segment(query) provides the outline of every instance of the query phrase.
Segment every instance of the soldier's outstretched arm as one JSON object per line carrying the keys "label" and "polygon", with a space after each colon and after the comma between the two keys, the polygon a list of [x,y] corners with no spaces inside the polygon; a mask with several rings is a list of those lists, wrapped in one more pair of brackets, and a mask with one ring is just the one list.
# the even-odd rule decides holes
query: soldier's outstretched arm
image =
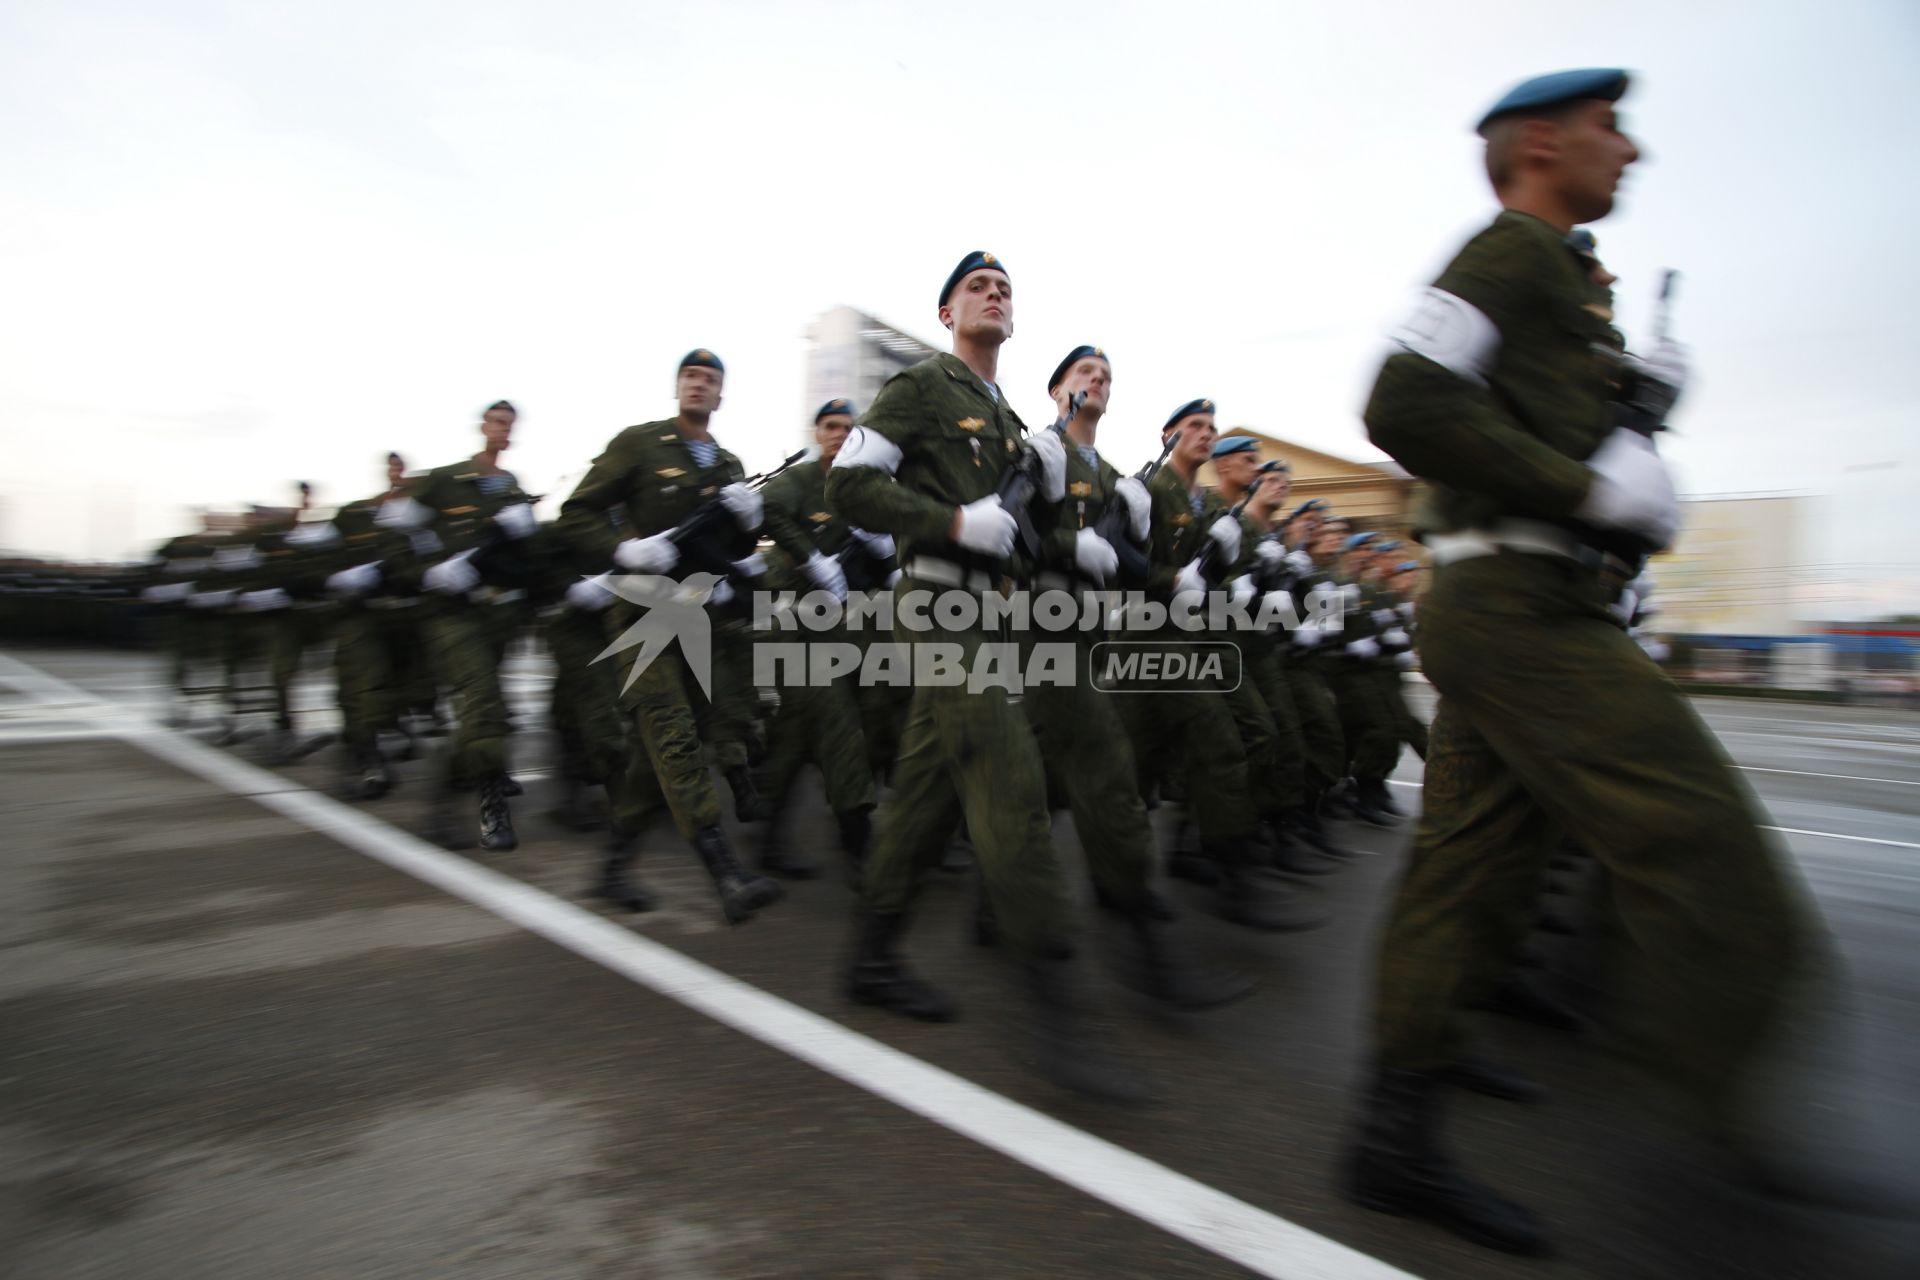
{"label": "soldier's outstretched arm", "polygon": [[560,537],[584,563],[609,564],[624,534],[608,519],[608,510],[625,504],[628,498],[634,461],[629,450],[623,446],[623,436],[616,436],[562,504],[556,526]]}
{"label": "soldier's outstretched arm", "polygon": [[848,438],[827,475],[827,497],[831,508],[857,527],[924,544],[941,543],[950,537],[957,508],[895,481],[906,455],[913,450],[915,434],[926,429],[918,386],[908,375],[898,375],[888,382]]}
{"label": "soldier's outstretched arm", "polygon": [[1392,337],[1395,348],[1379,373],[1364,415],[1370,439],[1418,477],[1497,501],[1506,512],[1553,520],[1570,518],[1585,500],[1591,480],[1589,469],[1520,427],[1487,385],[1501,355],[1503,329],[1548,315],[1544,290],[1558,264],[1546,260],[1536,245],[1516,237],[1480,237],[1454,261]]}

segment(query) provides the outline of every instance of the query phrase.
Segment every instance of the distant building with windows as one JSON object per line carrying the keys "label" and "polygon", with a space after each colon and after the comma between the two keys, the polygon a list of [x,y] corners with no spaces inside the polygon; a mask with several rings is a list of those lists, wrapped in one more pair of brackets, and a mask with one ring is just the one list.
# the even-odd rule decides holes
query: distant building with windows
{"label": "distant building with windows", "polygon": [[890,377],[936,354],[940,350],[853,307],[838,306],[817,317],[804,332],[810,345],[806,361],[805,402],[799,419],[803,445],[812,445],[811,421],[819,406],[836,397],[850,397],[859,411],[865,411]]}

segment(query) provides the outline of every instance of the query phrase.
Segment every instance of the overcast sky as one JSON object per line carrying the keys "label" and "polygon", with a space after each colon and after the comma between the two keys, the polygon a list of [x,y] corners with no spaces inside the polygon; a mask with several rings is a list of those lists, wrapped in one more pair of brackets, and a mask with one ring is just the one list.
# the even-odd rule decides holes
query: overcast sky
{"label": "overcast sky", "polygon": [[1920,524],[1910,511],[1920,475],[1920,164],[1920,8],[1909,1],[1546,6],[1536,3],[973,4],[857,3],[247,3],[11,0],[0,22],[0,381],[8,464],[0,470],[0,545],[79,556],[123,557],[191,525],[189,507],[283,501],[293,479],[313,479],[328,505],[372,492],[387,448],[424,467],[471,453],[479,409],[504,395],[524,411],[508,463],[552,510],[587,462],[620,426],[670,415],[674,366],[689,347],[713,347],[730,368],[716,435],[755,468],[791,447],[801,425],[806,323],[843,302],[939,343],[934,294],[956,259],[977,246],[1003,257],[1015,282],[1017,335],[1003,355],[1002,383],[1032,425],[1049,420],[1044,376],[1071,345],[1094,341],[1113,354],[1117,387],[1102,446],[1118,465],[1137,466],[1174,405],[1211,395],[1227,425],[1247,425],[1347,456],[1373,458],[1357,417],[1388,323],[1493,209],[1470,124],[1513,81],[1566,66],[1625,65],[1638,77],[1622,112],[1646,154],[1599,234],[1630,340],[1644,340],[1659,269],[1684,271],[1674,322],[1699,371],[1667,447],[1687,491],[1817,494],[1803,559],[1845,585],[1828,594],[1867,612],[1920,603]]}

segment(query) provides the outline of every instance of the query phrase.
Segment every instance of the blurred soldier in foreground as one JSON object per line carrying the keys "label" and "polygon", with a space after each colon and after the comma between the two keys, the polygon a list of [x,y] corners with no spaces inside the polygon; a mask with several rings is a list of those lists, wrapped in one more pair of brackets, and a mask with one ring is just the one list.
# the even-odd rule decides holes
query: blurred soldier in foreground
{"label": "blurred soldier in foreground", "polygon": [[1647,437],[1610,427],[1608,323],[1586,305],[1593,285],[1565,239],[1575,224],[1605,217],[1636,149],[1614,116],[1628,76],[1611,70],[1561,73],[1521,84],[1481,120],[1489,178],[1505,211],[1461,251],[1396,335],[1364,415],[1373,441],[1434,489],[1425,535],[1438,568],[1422,609],[1422,661],[1438,694],[1420,829],[1379,946],[1372,1076],[1345,1176],[1348,1194],[1369,1208],[1431,1217],[1473,1241],[1516,1252],[1541,1251],[1546,1238],[1532,1214],[1460,1172],[1441,1144],[1438,1075],[1460,1050],[1459,1012],[1498,978],[1526,926],[1553,828],[1581,834],[1618,883],[1615,901],[1633,941],[1618,973],[1623,1036],[1723,1129],[1733,1127],[1737,1090],[1780,1014],[1787,980],[1808,949],[1811,921],[1721,752],[1690,708],[1610,615],[1602,547],[1667,545],[1679,519],[1672,481]]}

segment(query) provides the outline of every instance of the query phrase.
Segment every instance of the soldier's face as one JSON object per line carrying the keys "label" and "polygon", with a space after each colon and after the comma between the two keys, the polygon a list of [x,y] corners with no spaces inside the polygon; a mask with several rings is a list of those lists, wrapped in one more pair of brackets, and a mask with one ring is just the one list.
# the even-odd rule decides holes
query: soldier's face
{"label": "soldier's face", "polygon": [[1083,408],[1104,414],[1108,406],[1112,377],[1110,366],[1105,359],[1095,356],[1088,356],[1075,363],[1055,389],[1054,396],[1058,409],[1064,414],[1072,396],[1084,391],[1086,395]]}
{"label": "soldier's face", "polygon": [[389,487],[394,487],[399,485],[405,474],[404,461],[396,456],[389,458],[387,463],[386,474]]}
{"label": "soldier's face", "polygon": [[983,267],[967,275],[957,284],[940,312],[940,321],[958,337],[998,339],[1003,342],[1013,335],[1012,283],[1002,271]]}
{"label": "soldier's face", "polygon": [[481,427],[486,448],[490,452],[504,451],[509,447],[511,434],[515,423],[515,416],[511,411],[495,409],[487,411],[483,416]]}
{"label": "soldier's face", "polygon": [[1257,468],[1257,455],[1252,451],[1244,450],[1235,453],[1223,455],[1213,459],[1216,474],[1222,485],[1231,487],[1236,490],[1245,490]]}
{"label": "soldier's face", "polygon": [[821,460],[830,462],[837,455],[844,443],[853,423],[852,416],[843,414],[830,414],[821,418],[815,425],[814,433]]}
{"label": "soldier's face", "polygon": [[1623,171],[1640,157],[1636,145],[1622,130],[1613,103],[1598,100],[1581,103],[1569,112],[1556,127],[1559,145],[1556,170],[1561,193],[1578,223],[1599,220],[1612,210]]}
{"label": "soldier's face", "polygon": [[1282,471],[1268,472],[1261,490],[1261,499],[1271,507],[1276,507],[1287,502],[1291,491],[1291,482],[1289,473]]}
{"label": "soldier's face", "polygon": [[1311,551],[1317,556],[1324,556],[1334,554],[1348,533],[1347,526],[1334,523],[1324,523],[1315,531]]}
{"label": "soldier's face", "polygon": [[1184,464],[1191,468],[1196,468],[1210,460],[1212,447],[1217,437],[1213,414],[1209,413],[1192,414],[1177,422],[1173,429],[1181,432],[1181,439],[1176,451]]}
{"label": "soldier's face", "polygon": [[720,406],[723,377],[719,371],[705,366],[689,366],[679,370],[676,383],[676,395],[680,410],[711,415]]}

